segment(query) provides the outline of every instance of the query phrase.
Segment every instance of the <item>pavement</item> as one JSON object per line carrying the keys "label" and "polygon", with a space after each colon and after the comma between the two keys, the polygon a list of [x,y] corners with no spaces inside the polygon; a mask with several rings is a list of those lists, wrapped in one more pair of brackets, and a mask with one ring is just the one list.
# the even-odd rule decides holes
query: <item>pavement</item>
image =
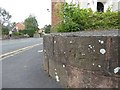
{"label": "pavement", "polygon": [[[0,62],[2,62],[2,88],[62,88],[62,86],[60,84],[50,77],[48,75],[44,70],[43,67],[43,62],[44,58],[43,53],[43,46],[42,42],[43,42],[42,38],[29,38],[31,39],[16,40],[6,41],[4,40],[2,44],[3,53],[1,54],[5,54],[8,53],[13,52],[22,48],[22,50],[20,52],[16,52],[7,56],[7,57],[2,58]],[[24,47],[26,49],[23,49]]]}

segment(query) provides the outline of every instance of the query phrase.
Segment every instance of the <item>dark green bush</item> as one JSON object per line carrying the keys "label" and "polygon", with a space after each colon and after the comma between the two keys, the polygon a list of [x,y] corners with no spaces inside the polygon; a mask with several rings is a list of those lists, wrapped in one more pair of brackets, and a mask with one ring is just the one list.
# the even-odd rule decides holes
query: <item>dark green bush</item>
{"label": "dark green bush", "polygon": [[20,33],[27,34],[31,37],[33,37],[33,36],[35,32],[35,30],[21,30]]}
{"label": "dark green bush", "polygon": [[8,35],[9,33],[9,28],[5,26],[3,26],[2,29],[2,34],[4,35]]}
{"label": "dark green bush", "polygon": [[45,33],[50,33],[51,25],[45,25],[44,27]]}
{"label": "dark green bush", "polygon": [[18,32],[13,32],[14,37],[15,36],[19,36],[21,34]]}
{"label": "dark green bush", "polygon": [[71,4],[64,3],[61,15],[62,18],[62,15],[64,19],[58,24],[54,27],[55,31],[62,32],[72,32],[86,30],[105,30],[114,29],[118,29],[119,27],[118,12],[110,12],[110,10],[107,10],[107,12],[92,12],[92,10],[90,9],[80,9],[78,5],[77,7],[76,5],[71,3]]}

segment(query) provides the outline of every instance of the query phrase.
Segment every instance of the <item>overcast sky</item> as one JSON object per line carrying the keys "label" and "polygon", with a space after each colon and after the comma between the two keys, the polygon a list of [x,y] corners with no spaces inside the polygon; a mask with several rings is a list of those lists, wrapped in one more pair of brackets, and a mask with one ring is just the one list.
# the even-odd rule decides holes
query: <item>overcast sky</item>
{"label": "overcast sky", "polygon": [[[25,19],[26,18],[31,14],[35,16],[36,16],[37,22],[38,20],[39,28],[41,28],[45,26],[43,25],[50,24],[51,24],[51,0],[0,0],[0,7],[4,8],[5,9],[10,13],[11,16],[12,14],[11,22],[23,22]],[[66,0],[68,2],[73,0]],[[49,13],[47,10],[48,8],[50,11]]]}
{"label": "overcast sky", "polygon": [[[51,0],[0,0],[0,7],[4,8],[7,11],[12,15],[11,22],[21,22],[25,20],[25,18],[26,18],[31,14],[35,16],[36,16],[36,18],[38,22],[40,28],[44,27],[44,25],[49,24],[51,24]],[[49,13],[47,10],[48,8],[50,11]]]}

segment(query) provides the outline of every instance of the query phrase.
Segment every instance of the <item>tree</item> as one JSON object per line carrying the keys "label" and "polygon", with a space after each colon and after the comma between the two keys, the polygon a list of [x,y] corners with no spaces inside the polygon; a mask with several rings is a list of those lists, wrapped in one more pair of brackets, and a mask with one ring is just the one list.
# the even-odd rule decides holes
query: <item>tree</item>
{"label": "tree", "polygon": [[2,26],[2,34],[4,35],[8,35],[9,31],[10,30],[8,26]]}
{"label": "tree", "polygon": [[35,16],[30,15],[28,18],[26,18],[24,22],[25,28],[24,34],[27,34],[31,37],[33,37],[33,35],[38,29],[38,23],[35,17]]}
{"label": "tree", "polygon": [[36,30],[34,31],[38,30],[38,23],[35,17],[35,16],[30,15],[29,17],[25,19],[24,23],[25,27],[25,29],[30,30]]}
{"label": "tree", "polygon": [[[11,28],[10,25],[9,20],[12,16],[8,13],[10,12],[8,12],[4,9],[0,7],[0,21],[2,32],[2,34],[6,34],[6,36]],[[5,25],[6,24],[8,25]]]}
{"label": "tree", "polygon": [[51,25],[45,25],[44,27],[45,33],[50,33]]}
{"label": "tree", "polygon": [[0,23],[2,26],[6,23],[8,23],[10,18],[12,17],[9,13],[9,11],[8,13],[5,9],[1,8],[0,9]]}
{"label": "tree", "polygon": [[12,22],[14,23],[11,23],[11,27],[14,28],[16,24],[16,22]]}

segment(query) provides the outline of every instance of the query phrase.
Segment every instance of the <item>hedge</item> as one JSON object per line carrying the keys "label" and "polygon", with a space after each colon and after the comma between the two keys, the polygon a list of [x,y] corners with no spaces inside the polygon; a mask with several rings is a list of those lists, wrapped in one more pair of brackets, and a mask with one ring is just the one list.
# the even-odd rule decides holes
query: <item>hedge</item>
{"label": "hedge", "polygon": [[120,28],[120,26],[118,18],[118,12],[110,12],[109,7],[108,10],[105,12],[94,12],[90,9],[80,9],[78,4],[78,6],[75,6],[77,5],[70,3],[72,4],[64,3],[61,11],[61,17],[63,18],[61,22],[54,27],[54,30],[58,32],[70,32],[90,30],[103,30],[118,29]]}
{"label": "hedge", "polygon": [[33,37],[33,36],[35,32],[35,30],[21,30],[20,33],[27,34],[31,37]]}

